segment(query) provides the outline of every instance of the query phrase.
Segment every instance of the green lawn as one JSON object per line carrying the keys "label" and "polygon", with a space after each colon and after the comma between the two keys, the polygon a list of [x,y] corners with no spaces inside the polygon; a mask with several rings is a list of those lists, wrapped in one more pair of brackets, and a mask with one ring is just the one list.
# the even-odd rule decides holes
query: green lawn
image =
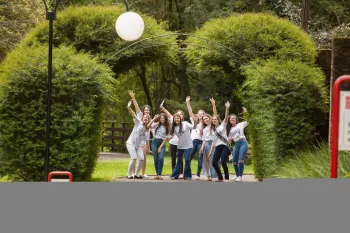
{"label": "green lawn", "polygon": [[[97,165],[93,174],[93,181],[111,181],[115,177],[127,176],[128,165],[131,159],[117,159],[119,160],[107,161],[98,161]],[[154,163],[152,155],[147,155],[147,160],[146,175],[155,175]],[[163,175],[171,175],[171,159],[166,155],[164,162]],[[244,174],[253,174],[253,169],[252,165],[246,165],[244,170]],[[192,160],[191,167],[193,175],[197,170],[197,160]],[[230,173],[235,173],[231,162],[228,165]]]}
{"label": "green lawn", "polygon": [[[93,176],[92,181],[98,181],[107,182],[111,181],[115,177],[119,177],[126,176],[128,167],[130,160],[129,158],[125,159],[121,159],[108,161],[98,161]],[[147,160],[146,175],[155,175],[155,172],[153,158],[152,154],[147,156]],[[163,175],[171,175],[171,160],[169,156],[166,156],[164,162]],[[245,167],[244,174],[253,174],[253,169],[252,165],[246,165]],[[197,170],[197,160],[192,160],[191,167],[193,175]],[[230,174],[235,173],[233,168],[232,163],[228,163],[229,170]],[[0,177],[0,182],[9,182],[5,177]]]}

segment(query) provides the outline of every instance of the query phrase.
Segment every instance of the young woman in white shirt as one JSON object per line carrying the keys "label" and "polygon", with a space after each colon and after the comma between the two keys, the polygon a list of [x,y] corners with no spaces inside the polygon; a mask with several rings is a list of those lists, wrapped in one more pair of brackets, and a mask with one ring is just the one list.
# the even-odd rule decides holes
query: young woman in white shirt
{"label": "young woman in white shirt", "polygon": [[193,128],[191,133],[191,137],[193,145],[193,147],[191,153],[191,160],[192,160],[195,154],[198,153],[198,159],[197,174],[196,179],[199,181],[202,168],[203,158],[203,153],[200,153],[203,141],[201,133],[201,125],[202,117],[205,112],[203,110],[199,110],[197,114],[193,114],[192,109],[190,103],[190,96],[186,96],[186,103],[190,118],[192,125],[193,123]]}
{"label": "young woman in white shirt", "polygon": [[[151,108],[149,105],[144,105],[142,108],[142,110],[140,109],[136,100],[134,92],[131,90],[130,89],[129,94],[135,107],[136,112],[136,116],[141,120],[143,115],[148,114],[152,119]],[[148,178],[148,175],[145,174],[147,159],[147,152],[150,151],[150,146],[149,142],[150,138],[150,133],[148,130],[148,134],[146,136],[145,140],[142,141],[141,144],[144,156],[144,161],[142,169],[142,175],[144,178]]]}
{"label": "young woman in white shirt", "polygon": [[172,172],[171,179],[178,179],[180,175],[182,165],[183,161],[183,156],[185,159],[184,176],[184,180],[191,180],[192,178],[191,167],[191,158],[190,156],[193,145],[191,138],[191,131],[193,127],[193,125],[188,122],[182,120],[181,116],[179,114],[175,114],[173,118],[173,122],[172,126],[171,135],[172,136],[176,135],[178,139],[177,151],[177,155],[178,159],[175,167]]}
{"label": "young woman in white shirt", "polygon": [[[142,142],[146,140],[146,137],[149,130],[147,126],[150,120],[150,116],[147,114],[142,115],[142,120],[138,118],[134,111],[131,108],[132,101],[129,101],[127,108],[132,116],[134,121],[135,125],[126,143],[126,146],[128,151],[131,158],[128,169],[128,173],[127,178],[130,179],[137,178],[135,179],[140,179],[144,178],[139,173],[143,165],[144,159],[144,155],[142,147]],[[136,161],[138,158],[138,165],[134,174],[133,176],[132,173],[135,169]]]}
{"label": "young woman in white shirt", "polygon": [[[244,163],[245,159],[248,149],[248,143],[244,134],[244,129],[247,125],[247,121],[239,122],[239,121],[236,115],[233,114],[229,116],[229,121],[227,125],[227,129],[228,139],[230,141],[234,141],[235,143],[232,153],[233,158],[232,161],[234,169],[236,174],[231,180],[241,182],[242,180],[243,173],[244,169]],[[245,108],[243,108],[243,112],[247,112]]]}
{"label": "young woman in white shirt", "polygon": [[221,172],[219,164],[219,160],[221,159],[221,163],[224,171],[225,177],[225,181],[229,181],[229,173],[227,165],[227,157],[230,153],[229,143],[227,140],[226,125],[228,121],[228,114],[230,103],[226,101],[225,105],[226,109],[225,113],[225,117],[224,121],[220,124],[220,117],[216,115],[215,114],[212,118],[212,125],[211,129],[213,134],[214,132],[214,137],[210,152],[211,154],[215,147],[215,151],[213,155],[213,159],[212,164],[218,176],[218,180],[214,180],[217,181],[223,181],[224,179]]}
{"label": "young woman in white shirt", "polygon": [[[173,171],[176,165],[177,161],[177,153],[178,139],[176,135],[173,135],[173,136],[169,142],[170,146],[170,153],[171,157],[172,171]],[[168,111],[161,105],[160,107],[161,111],[162,111],[167,115],[169,120],[170,120],[171,124],[173,123],[173,115],[171,115],[169,111]],[[184,120],[184,115],[183,111],[179,110],[175,113],[178,114],[180,116],[182,121]],[[183,177],[183,163],[181,163],[180,174],[179,178],[182,179]]]}
{"label": "young woman in white shirt", "polygon": [[[160,115],[156,115],[151,121],[148,125],[148,127],[152,129],[151,130],[153,135],[153,140],[151,145],[153,157],[154,157],[154,162],[156,174],[155,179],[162,179],[162,173],[164,162],[164,157],[166,149],[166,142],[169,137],[170,133],[170,124],[166,114],[162,113]],[[158,120],[158,122],[154,123],[155,120]]]}

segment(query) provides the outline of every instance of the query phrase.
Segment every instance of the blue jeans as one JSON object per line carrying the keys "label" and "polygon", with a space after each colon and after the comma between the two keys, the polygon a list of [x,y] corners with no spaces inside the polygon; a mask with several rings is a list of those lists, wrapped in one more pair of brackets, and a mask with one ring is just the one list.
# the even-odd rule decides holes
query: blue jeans
{"label": "blue jeans", "polygon": [[157,175],[160,176],[162,173],[164,161],[164,157],[166,149],[166,145],[163,146],[160,153],[158,153],[158,150],[163,141],[162,139],[153,139],[151,146],[152,150],[152,152],[154,159],[155,170]]}
{"label": "blue jeans", "polygon": [[[213,155],[215,152],[215,147],[214,149],[211,156],[210,157],[209,164],[210,168],[209,171],[209,175],[207,171],[205,171],[205,175],[210,176],[212,178],[217,178],[217,174],[213,166],[212,167]],[[208,153],[210,152],[210,148],[212,144],[212,141],[206,141],[204,151],[203,160],[206,160],[207,158]],[[219,166],[221,166],[221,161],[219,161]]]}
{"label": "blue jeans", "polygon": [[199,152],[201,148],[202,144],[202,140],[196,139],[194,140],[193,141],[193,147],[191,153],[191,160],[192,160],[194,156],[198,151],[199,156],[198,157],[197,175],[197,176],[201,176],[200,175],[202,169],[203,155],[204,154],[199,154]]}
{"label": "blue jeans", "polygon": [[230,153],[230,149],[225,145],[220,145],[215,147],[215,152],[214,152],[212,164],[218,176],[219,181],[220,180],[223,180],[223,177],[220,168],[219,163],[220,158],[221,160],[221,164],[223,168],[225,176],[225,180],[229,180],[229,171],[227,165],[227,160],[226,162],[227,157]]}
{"label": "blue jeans", "polygon": [[248,150],[248,144],[246,140],[242,140],[235,142],[235,143],[232,154],[233,156],[232,162],[235,163],[244,163],[245,157]]}
{"label": "blue jeans", "polygon": [[[236,176],[241,176],[243,175],[244,165],[244,161],[246,154],[248,150],[248,144],[246,140],[242,140],[235,142],[235,146],[234,146],[232,154],[233,156],[232,162],[235,170],[236,172]],[[238,162],[238,166],[237,164]]]}
{"label": "blue jeans", "polygon": [[192,148],[188,148],[190,149],[177,149],[177,154],[178,158],[177,163],[175,167],[171,176],[178,180],[180,173],[180,172],[183,162],[183,155],[185,159],[184,177],[185,181],[186,179],[190,179],[192,178],[191,167],[191,156],[190,156]]}

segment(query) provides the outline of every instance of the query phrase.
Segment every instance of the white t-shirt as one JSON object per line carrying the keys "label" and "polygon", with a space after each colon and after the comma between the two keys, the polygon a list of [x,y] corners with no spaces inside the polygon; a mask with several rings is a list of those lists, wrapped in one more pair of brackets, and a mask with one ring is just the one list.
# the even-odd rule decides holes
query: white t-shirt
{"label": "white t-shirt", "polygon": [[191,131],[193,127],[193,125],[188,122],[184,121],[182,123],[182,128],[181,132],[179,132],[180,128],[177,124],[174,129],[174,136],[175,134],[178,138],[178,144],[177,148],[180,149],[188,149],[193,147],[193,145],[191,137]]}
{"label": "white t-shirt", "polygon": [[[178,137],[175,135],[173,135],[172,139],[168,142],[171,144],[177,146],[178,144]],[[169,120],[172,125],[173,123],[173,116],[171,116]]]}
{"label": "white t-shirt", "polygon": [[[191,136],[192,140],[198,139],[196,140],[202,140],[202,137],[200,135],[200,130],[201,126],[200,121],[196,126],[196,128],[193,128],[191,131]],[[190,117],[191,122],[194,127],[194,121],[193,117]]]}
{"label": "white t-shirt", "polygon": [[[140,145],[143,146],[147,143],[147,140],[150,140],[150,130],[149,130],[145,132],[147,133],[146,134],[144,138],[143,135],[141,139]],[[141,120],[142,121],[143,114],[141,111],[136,114],[137,118]]]}
{"label": "white t-shirt", "polygon": [[[225,121],[224,123],[223,121],[222,124],[220,126],[216,127],[216,132],[220,134],[221,136],[227,140],[226,125]],[[214,130],[212,130],[213,138],[213,142],[215,145],[215,147],[221,145],[226,145],[220,138],[216,136],[216,134]]]}
{"label": "white t-shirt", "polygon": [[238,123],[235,127],[231,127],[228,137],[228,139],[233,139],[234,142],[238,142],[237,141],[242,139],[246,139],[245,135],[244,134],[244,129],[247,125],[247,122],[245,121],[243,122]]}
{"label": "white t-shirt", "polygon": [[212,141],[214,136],[213,132],[211,131],[210,126],[206,126],[205,128],[204,126],[203,133],[203,140],[206,141]]}
{"label": "white t-shirt", "polygon": [[147,135],[149,138],[149,131],[147,132],[141,120],[137,117],[133,119],[135,124],[135,125],[127,141],[127,144],[129,144],[135,147],[136,148],[138,148],[146,143]]}
{"label": "white t-shirt", "polygon": [[[158,127],[159,123],[153,123],[151,127],[152,132],[154,139],[163,139],[167,137],[169,137],[170,130],[168,130],[168,134],[166,134],[166,127],[163,125],[161,125],[158,129],[156,128]],[[157,129],[157,131],[155,130]]]}

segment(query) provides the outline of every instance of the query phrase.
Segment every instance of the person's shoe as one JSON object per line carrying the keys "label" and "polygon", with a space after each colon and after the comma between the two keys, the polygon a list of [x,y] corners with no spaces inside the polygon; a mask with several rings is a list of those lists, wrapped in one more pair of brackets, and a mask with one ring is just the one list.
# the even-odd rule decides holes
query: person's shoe
{"label": "person's shoe", "polygon": [[229,182],[230,180],[229,179],[225,179],[224,182]]}
{"label": "person's shoe", "polygon": [[162,176],[158,176],[159,181],[160,180],[163,180],[163,177]]}
{"label": "person's shoe", "polygon": [[239,178],[235,175],[232,179],[231,177],[231,181],[236,181],[237,178]]}
{"label": "person's shoe", "polygon": [[242,177],[240,176],[238,177],[237,177],[236,181],[238,182],[242,182]]}
{"label": "person's shoe", "polygon": [[142,176],[145,178],[149,178],[149,176],[145,174]]}
{"label": "person's shoe", "polygon": [[179,177],[179,179],[183,179],[184,178],[183,174],[180,174]]}
{"label": "person's shoe", "polygon": [[155,176],[154,179],[159,179],[159,176]]}
{"label": "person's shoe", "polygon": [[213,182],[223,182],[224,180],[217,179]]}
{"label": "person's shoe", "polygon": [[196,180],[200,180],[200,176],[196,176]]}
{"label": "person's shoe", "polygon": [[127,179],[133,179],[134,177],[129,175],[128,174]]}
{"label": "person's shoe", "polygon": [[175,180],[175,177],[172,177],[169,179],[174,180]]}
{"label": "person's shoe", "polygon": [[134,175],[134,178],[137,179],[142,179],[144,178],[140,175]]}
{"label": "person's shoe", "polygon": [[208,181],[212,181],[212,179],[209,175],[207,178]]}
{"label": "person's shoe", "polygon": [[217,182],[215,181],[219,179],[215,178],[212,178],[212,181]]}

